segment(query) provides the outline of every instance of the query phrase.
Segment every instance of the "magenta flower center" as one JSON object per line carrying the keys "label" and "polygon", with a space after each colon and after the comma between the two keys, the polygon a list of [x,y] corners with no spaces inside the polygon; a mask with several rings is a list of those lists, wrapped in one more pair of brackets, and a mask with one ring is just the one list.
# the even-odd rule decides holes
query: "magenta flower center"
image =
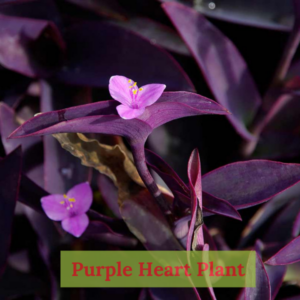
{"label": "magenta flower center", "polygon": [[73,198],[68,197],[65,193],[63,196],[66,200],[61,201],[60,203],[62,206],[63,204],[66,209],[66,210],[70,211],[71,216],[72,215],[75,215],[74,207],[76,200],[77,199]]}
{"label": "magenta flower center", "polygon": [[131,108],[136,109],[140,108],[139,107],[137,102],[137,98],[138,92],[143,90],[143,88],[138,88],[137,83],[138,82],[133,82],[133,80],[129,79],[128,82],[130,84],[129,89],[131,89],[132,95],[131,94],[132,98],[132,101]]}

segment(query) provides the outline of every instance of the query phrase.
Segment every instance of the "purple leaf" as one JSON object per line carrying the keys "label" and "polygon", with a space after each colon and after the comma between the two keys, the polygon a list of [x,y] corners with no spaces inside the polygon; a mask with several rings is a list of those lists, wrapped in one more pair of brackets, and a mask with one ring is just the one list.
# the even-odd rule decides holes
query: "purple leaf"
{"label": "purple leaf", "polygon": [[300,237],[298,237],[294,239],[264,263],[275,266],[276,265],[283,265],[292,264],[296,262],[300,261]]}
{"label": "purple leaf", "polygon": [[236,219],[241,221],[242,219],[239,213],[235,208],[235,207],[231,205],[228,201],[218,198],[207,193],[203,191],[202,196],[203,206],[203,210],[206,211],[206,215],[204,212],[204,216],[214,214],[226,216],[231,218]]}
{"label": "purple leaf", "polygon": [[191,220],[187,238],[187,242],[186,251],[195,250],[204,246],[204,240],[202,224],[203,224],[202,205],[202,194],[201,171],[201,164],[199,154],[196,148],[192,153],[189,159],[188,166],[188,175],[190,187],[191,199]]}
{"label": "purple leaf", "polygon": [[[58,30],[52,22],[15,17],[1,16],[0,19],[0,25],[2,29],[0,33],[1,44],[0,45],[0,63],[5,67],[9,69],[20,73],[30,77],[45,76],[49,75],[59,66],[62,53],[64,49],[64,43]],[[41,51],[46,46],[48,51]],[[37,52],[41,53],[41,57],[36,55]]]}
{"label": "purple leaf", "polygon": [[277,158],[288,158],[297,156],[300,150],[299,135],[299,121],[298,117],[300,109],[300,102],[298,96],[286,95],[282,95],[278,100],[271,112],[269,113],[272,117],[267,116],[262,132],[254,153],[255,157],[276,159]]}
{"label": "purple leaf", "polygon": [[293,225],[297,215],[300,210],[300,202],[297,198],[289,201],[285,207],[280,210],[276,217],[267,230],[264,231],[264,235],[262,239],[265,243],[275,243],[277,242],[284,243],[292,238],[292,233]]}
{"label": "purple leaf", "polygon": [[139,240],[143,243],[147,250],[182,250],[181,246],[173,234],[171,229],[164,216],[148,191],[144,190],[127,200],[123,201],[120,207],[121,215],[129,228]]}
{"label": "purple leaf", "polygon": [[[147,163],[154,171],[158,173],[160,177],[164,180],[168,187],[170,188],[176,199],[180,200],[187,205],[190,205],[190,193],[189,189],[186,185],[177,174],[163,159],[153,152],[145,148],[145,154]],[[212,214],[216,214],[223,215],[237,219],[241,220],[240,214],[236,210],[232,205],[226,201],[217,198],[205,192],[202,193],[203,201],[203,215],[208,216]]]}
{"label": "purple leaf", "polygon": [[300,183],[298,183],[293,186],[287,189],[275,197],[265,204],[260,208],[258,210],[250,220],[248,224],[245,228],[242,234],[242,238],[239,244],[239,248],[244,247],[259,229],[262,226],[278,211],[288,203],[300,195]]}
{"label": "purple leaf", "polygon": [[295,219],[292,232],[293,237],[297,237],[299,235],[300,231],[300,213],[299,211]]}
{"label": "purple leaf", "polygon": [[182,40],[175,31],[171,28],[155,21],[154,20],[142,17],[134,17],[125,21],[119,22],[113,22],[120,26],[126,28],[142,36],[147,39],[151,42],[160,46],[170,51],[183,55],[190,56],[190,52]]}
{"label": "purple leaf", "polygon": [[209,87],[217,100],[233,114],[227,116],[238,133],[246,139],[251,140],[253,137],[246,127],[251,123],[261,102],[261,98],[251,75],[244,60],[233,43],[199,13],[192,9],[177,3],[166,3],[162,5],[165,11],[193,54],[204,76]]}
{"label": "purple leaf", "polygon": [[[51,193],[58,193],[62,194],[64,193],[73,186],[79,183],[90,180],[91,174],[91,169],[82,165],[80,161],[62,148],[58,141],[51,136],[46,136],[44,139],[44,153],[45,157],[44,160],[45,183],[44,188]],[[43,81],[41,83],[41,108],[43,112],[48,112],[57,109],[65,108],[65,106],[83,104],[89,103],[91,100],[90,90],[82,88],[68,87]]]}
{"label": "purple leaf", "polygon": [[118,135],[131,139],[144,141],[153,129],[175,119],[189,116],[207,114],[217,114],[224,115],[228,113],[223,107],[208,99],[197,94],[185,92],[165,92],[162,96],[156,103],[146,108],[144,114],[137,119],[127,120],[121,119],[117,114],[115,107],[119,103],[113,100],[94,103],[41,114],[29,120],[12,133],[10,137],[13,138],[35,135],[44,135],[65,132],[89,132]]}
{"label": "purple leaf", "polygon": [[256,252],[256,287],[254,288],[245,288],[245,300],[263,300],[261,299],[267,300],[271,300],[271,289],[269,279],[263,263],[259,255]]}
{"label": "purple leaf", "polygon": [[[4,103],[0,103],[0,132],[3,146],[6,154],[7,154],[14,150],[19,146],[22,145],[23,159],[22,157],[23,165],[23,172],[31,179],[35,181],[38,185],[42,186],[44,185],[43,178],[43,171],[42,162],[43,154],[42,143],[41,139],[36,137],[32,137],[28,139],[20,140],[12,140],[7,138],[11,132],[17,128],[21,124],[16,121],[17,117],[14,110],[9,107]],[[36,157],[33,161],[32,157]],[[38,160],[37,157],[41,157]]]}
{"label": "purple leaf", "polygon": [[187,239],[189,230],[189,226],[191,218],[191,216],[189,215],[184,217],[183,217],[174,222],[174,226],[173,230],[174,234],[178,240],[179,240],[182,245],[182,246],[186,248],[187,243]]}
{"label": "purple leaf", "polygon": [[286,266],[276,266],[264,265],[265,269],[267,272],[269,278],[271,289],[271,296],[272,300],[274,300],[283,282],[284,277],[287,269]]}
{"label": "purple leaf", "polygon": [[182,90],[193,91],[194,87],[183,70],[179,65],[168,53],[152,44],[147,40],[120,27],[102,22],[85,22],[74,26],[65,32],[65,39],[67,46],[67,58],[65,64],[61,70],[57,75],[57,79],[66,83],[98,87],[106,87],[110,77],[115,74],[124,74],[125,76],[139,81],[142,85],[151,82],[165,83],[169,90]]}
{"label": "purple leaf", "polygon": [[228,201],[237,209],[241,209],[253,206],[265,202],[274,196],[282,192],[300,181],[300,165],[276,162],[264,160],[251,160],[244,162],[240,162],[229,164],[204,175],[202,180],[203,184],[203,190],[218,198]]}
{"label": "purple leaf", "polygon": [[23,140],[13,140],[7,139],[11,132],[17,128],[21,124],[16,121],[16,117],[17,117],[14,110],[4,103],[0,103],[0,130],[2,143],[4,147],[6,154],[10,153],[11,152],[21,145],[22,147],[23,152],[24,152],[36,144],[42,141],[41,140],[40,138],[31,138],[21,141]]}
{"label": "purple leaf", "polygon": [[[144,183],[163,210],[168,210],[168,205],[158,188],[146,165],[144,154],[144,145],[147,138],[153,129],[175,119],[194,115],[211,114],[227,114],[228,112],[218,104],[208,99],[193,93],[183,92],[170,92],[164,94],[157,102],[150,106],[145,108],[145,113],[136,119],[125,120],[116,115],[116,101],[107,101],[46,113],[39,115],[25,123],[12,133],[11,137],[22,137],[34,135],[44,135],[58,133],[67,133],[71,132],[80,133],[97,133],[119,135],[127,138],[130,144],[135,163],[139,173]],[[102,115],[106,113],[110,115]]]}
{"label": "purple leaf", "polygon": [[1,187],[3,187],[0,191],[0,224],[2,232],[0,236],[0,276],[2,276],[6,266],[6,262],[8,254],[11,238],[11,233],[15,207],[18,196],[21,176],[21,150],[19,147],[5,158],[0,160],[0,183]]}
{"label": "purple leaf", "polygon": [[196,2],[195,9],[199,11],[208,17],[222,20],[243,25],[282,31],[290,31],[293,23],[293,10],[292,1],[282,1],[274,3],[275,2],[267,2],[256,0],[252,1],[242,0],[239,1],[238,6],[234,0],[230,0],[225,2],[212,2],[206,1]]}
{"label": "purple leaf", "polygon": [[[146,161],[148,165],[152,169],[162,178],[173,193],[176,192],[176,191],[186,195],[189,195],[189,189],[187,186],[181,179],[177,174],[162,158],[153,152],[147,149],[145,149],[145,153]],[[187,204],[190,204],[190,199],[189,201]]]}

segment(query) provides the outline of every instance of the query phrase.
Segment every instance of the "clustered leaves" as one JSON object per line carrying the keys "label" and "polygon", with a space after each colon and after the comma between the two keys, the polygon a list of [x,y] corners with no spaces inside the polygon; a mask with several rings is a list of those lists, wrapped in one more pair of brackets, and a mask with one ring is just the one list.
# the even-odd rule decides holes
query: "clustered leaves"
{"label": "clustered leaves", "polygon": [[[252,13],[235,10],[227,14],[230,5],[218,10],[219,3],[200,1],[137,1],[133,4],[123,0],[63,0],[6,0],[0,2],[0,136],[0,223],[2,231],[0,238],[0,299],[32,297],[43,299],[92,299],[96,298],[141,299],[237,299],[255,300],[296,299],[300,298],[300,207],[299,64],[298,58],[300,2],[294,0],[288,11],[293,23],[281,24],[277,15],[281,13],[276,5],[268,8],[268,15],[251,19]],[[79,250],[235,250],[252,249],[256,251],[256,288],[234,289],[195,289],[192,283],[189,289],[65,289],[59,289],[59,250]],[[225,23],[214,21],[214,17],[229,21],[290,31],[277,66],[273,64],[267,88],[263,87],[252,66],[255,59],[248,53],[246,62],[237,40],[230,40],[225,33]],[[259,70],[266,69],[260,62]]]}

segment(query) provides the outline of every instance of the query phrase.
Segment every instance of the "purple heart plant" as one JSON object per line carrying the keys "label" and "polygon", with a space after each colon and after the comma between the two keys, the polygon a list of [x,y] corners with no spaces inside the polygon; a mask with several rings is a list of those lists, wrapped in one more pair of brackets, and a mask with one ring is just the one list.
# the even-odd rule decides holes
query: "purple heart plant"
{"label": "purple heart plant", "polygon": [[[109,86],[110,94],[118,101],[112,100],[78,106],[60,110],[39,114],[26,122],[11,134],[9,138],[16,138],[47,135],[50,134],[70,132],[93,133],[97,133],[117,135],[125,137],[130,144],[135,163],[140,176],[151,193],[157,200],[163,210],[167,210],[168,206],[156,184],[146,165],[144,149],[145,142],[152,131],[156,128],[172,120],[184,117],[196,115],[213,114],[225,115],[229,113],[228,111],[218,104],[211,100],[193,93],[183,92],[163,92],[165,85],[161,84],[150,84],[138,89],[133,81],[123,76],[113,76],[110,80]],[[124,103],[117,106],[117,101]]]}
{"label": "purple heart plant", "polygon": [[[134,10],[131,1],[30,0],[0,0],[0,227],[0,299],[78,299],[202,299],[289,300],[300,299],[300,120],[300,64],[299,60],[300,24],[300,0],[278,1],[239,1],[239,5],[232,5],[233,1],[135,1]],[[256,287],[241,289],[202,289],[192,288],[94,289],[61,289],[59,282],[59,250],[104,250],[256,250]]]}

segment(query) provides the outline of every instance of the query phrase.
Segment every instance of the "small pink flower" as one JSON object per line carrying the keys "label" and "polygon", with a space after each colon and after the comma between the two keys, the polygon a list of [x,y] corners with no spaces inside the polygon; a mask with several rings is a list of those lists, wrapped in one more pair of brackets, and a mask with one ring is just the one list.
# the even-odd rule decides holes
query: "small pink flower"
{"label": "small pink flower", "polygon": [[86,213],[89,209],[92,203],[93,198],[92,191],[90,187],[89,183],[85,182],[77,185],[68,191],[68,193],[63,195],[59,194],[55,194],[51,195],[41,198],[41,204],[44,211],[47,216],[51,219],[55,221],[62,221],[62,225],[63,229],[76,237],[80,237],[86,229],[89,223],[89,219]]}
{"label": "small pink flower", "polygon": [[117,107],[117,110],[121,118],[126,119],[132,119],[137,117],[143,114],[146,107],[151,105],[159,99],[166,87],[166,85],[162,84],[150,84],[143,86],[139,88],[136,82],[126,77],[117,75],[111,77],[109,83],[109,90],[112,97],[114,99],[122,104]]}

